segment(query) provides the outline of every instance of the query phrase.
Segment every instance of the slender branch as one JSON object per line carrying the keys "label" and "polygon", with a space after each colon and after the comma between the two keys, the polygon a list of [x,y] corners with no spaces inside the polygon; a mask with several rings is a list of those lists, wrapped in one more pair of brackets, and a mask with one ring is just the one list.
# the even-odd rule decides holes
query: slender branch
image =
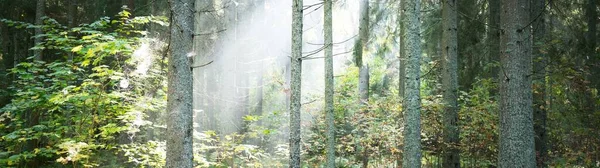
{"label": "slender branch", "polygon": [[[339,42],[333,43],[335,45],[344,43],[358,36],[358,34],[355,35],[343,41]],[[307,42],[307,44],[314,45],[324,45],[326,44],[315,43]]]}
{"label": "slender branch", "polygon": [[311,4],[313,5],[308,5],[304,6],[303,10],[305,10],[318,5],[322,5],[325,3],[323,2],[318,2],[320,3]]}
{"label": "slender branch", "polygon": [[226,31],[226,29],[223,29],[215,31],[211,32],[207,32],[199,33],[194,34],[194,36],[199,36],[208,35],[220,33]]}
{"label": "slender branch", "polygon": [[192,70],[194,68],[198,68],[206,66],[214,62],[214,60],[213,62],[212,60],[204,64],[195,66],[191,66]]}

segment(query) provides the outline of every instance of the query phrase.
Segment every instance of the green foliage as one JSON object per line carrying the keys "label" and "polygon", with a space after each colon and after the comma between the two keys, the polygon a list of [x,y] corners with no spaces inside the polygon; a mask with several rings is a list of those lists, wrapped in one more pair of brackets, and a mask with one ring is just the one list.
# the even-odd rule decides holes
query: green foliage
{"label": "green foliage", "polygon": [[472,166],[479,167],[496,166],[498,147],[498,131],[499,123],[497,98],[492,93],[497,90],[497,85],[493,79],[481,79],[475,83],[473,89],[468,92],[461,92],[459,100],[459,107],[461,107],[459,113],[459,125],[461,130],[460,134],[461,144],[458,146],[462,153],[463,161]]}
{"label": "green foliage", "polygon": [[[135,133],[141,132],[140,128],[149,125],[144,112],[149,111],[156,111],[164,108],[164,103],[157,103],[156,99],[165,100],[163,74],[156,62],[146,75],[141,75],[131,72],[137,63],[132,54],[139,45],[144,32],[135,27],[152,22],[164,24],[164,18],[146,17],[130,18],[128,11],[122,11],[115,19],[105,18],[90,24],[85,24],[69,29],[50,18],[44,18],[44,24],[40,25],[6,20],[1,21],[16,28],[42,28],[46,34],[39,35],[45,37],[45,42],[32,48],[32,50],[43,49],[54,51],[63,58],[72,53],[73,60],[58,59],[52,62],[32,61],[20,63],[9,72],[16,78],[9,90],[13,97],[11,103],[0,109],[0,147],[3,151],[0,156],[0,167],[29,166],[42,167],[66,164],[88,167],[109,166],[121,156],[131,157],[128,162],[141,167],[159,165],[162,158],[151,152],[156,145],[136,145]],[[149,91],[146,84],[157,84],[158,88]],[[120,141],[132,141],[127,144],[121,144]],[[131,160],[132,155],[141,160]],[[145,55],[150,59],[151,55]]]}

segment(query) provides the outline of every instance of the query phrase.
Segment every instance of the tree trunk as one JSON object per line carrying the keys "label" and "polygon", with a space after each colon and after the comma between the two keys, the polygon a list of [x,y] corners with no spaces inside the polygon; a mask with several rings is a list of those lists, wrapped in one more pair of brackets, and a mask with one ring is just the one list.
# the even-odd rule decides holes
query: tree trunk
{"label": "tree trunk", "polygon": [[[67,24],[68,28],[73,28],[75,25],[75,15],[77,15],[77,0],[69,0],[69,2],[67,12]],[[69,52],[68,55],[68,60],[73,60],[74,54],[73,52]],[[73,33],[69,33],[69,36],[73,36]]]}
{"label": "tree trunk", "polygon": [[[355,63],[359,70],[359,82],[358,86],[359,100],[359,105],[360,103],[364,113],[368,112],[366,106],[368,102],[369,90],[369,73],[368,68],[365,64],[363,60],[364,58],[363,51],[365,48],[369,38],[369,0],[360,0],[360,7],[359,34],[359,38],[356,43],[354,47],[354,51]],[[366,150],[362,145],[358,144],[357,149],[356,158],[362,160],[362,166],[364,167],[368,166],[368,156],[365,150]],[[362,137],[362,131],[359,131],[358,138]]]}
{"label": "tree trunk", "polygon": [[333,67],[333,54],[332,21],[332,0],[324,0],[324,37],[325,57],[324,61],[325,69],[325,104],[326,122],[328,127],[327,132],[327,149],[326,153],[327,161],[327,168],[335,168],[335,135],[334,114],[334,110],[333,106],[334,100],[334,90]]}
{"label": "tree trunk", "polygon": [[501,43],[501,51],[500,98],[499,104],[500,112],[500,138],[498,167],[535,167],[535,155],[532,107],[532,83],[531,76],[532,70],[531,47],[529,23],[530,23],[529,6],[529,0],[503,0],[501,8],[501,22],[502,26]]}
{"label": "tree trunk", "polygon": [[301,163],[301,142],[301,124],[300,126],[301,118],[301,81],[302,55],[303,13],[303,0],[293,0],[292,11],[292,42],[291,75],[290,87],[291,91],[290,106],[290,137],[289,141],[290,151],[290,168],[299,168]]}
{"label": "tree trunk", "polygon": [[421,167],[421,140],[420,133],[421,129],[420,125],[421,121],[420,108],[421,108],[420,95],[420,70],[421,50],[420,39],[421,41],[420,26],[420,0],[407,0],[403,9],[405,16],[403,19],[407,24],[405,27],[406,37],[404,42],[406,42],[406,58],[407,56],[406,73],[405,94],[403,102],[404,116],[404,129],[403,134],[404,138],[403,167]]}
{"label": "tree trunk", "polygon": [[[42,25],[43,23],[43,18],[45,15],[45,0],[37,0],[36,9],[36,13],[35,24],[38,25]],[[43,50],[39,49],[35,50],[34,51],[34,56],[35,60],[41,61],[43,58]],[[42,43],[43,39],[42,37],[36,37],[34,41],[35,45],[39,45]],[[39,36],[39,35],[43,34],[43,30],[40,28],[36,28],[35,31],[35,36]]]}
{"label": "tree trunk", "polygon": [[127,7],[132,15],[133,17],[135,14],[134,15],[135,11],[135,0],[123,0],[122,3],[122,5],[127,6]]}
{"label": "tree trunk", "polygon": [[546,72],[545,68],[547,64],[547,57],[541,52],[542,46],[545,42],[546,31],[544,18],[545,8],[545,0],[532,0],[530,18],[534,19],[532,24],[533,44],[532,56],[536,60],[533,64],[534,77],[533,88],[537,91],[533,92],[533,102],[534,104],[533,109],[535,140],[535,149],[537,158],[536,161],[538,167],[546,167],[545,161],[547,156],[547,137],[546,130],[547,110],[548,106],[546,104],[546,85],[545,87]]}
{"label": "tree trunk", "polygon": [[442,22],[443,27],[442,42],[443,50],[442,48],[443,69],[442,82],[444,102],[444,118],[443,122],[444,128],[443,132],[444,134],[444,143],[450,145],[444,150],[443,163],[443,167],[450,168],[454,167],[456,168],[460,167],[459,149],[457,147],[459,144],[459,136],[460,132],[458,124],[458,105],[457,101],[458,97],[458,78],[457,74],[458,70],[457,59],[457,15],[456,0],[444,0],[442,11]]}
{"label": "tree trunk", "polygon": [[[489,7],[488,16],[487,39],[488,53],[488,57],[485,62],[484,66],[492,63],[499,62],[500,54],[500,0],[488,0],[488,9]],[[491,67],[485,71],[484,77],[489,78],[498,78],[498,67]]]}
{"label": "tree trunk", "polygon": [[193,96],[192,89],[193,89],[192,72],[190,68],[192,64],[189,58],[195,54],[193,48],[194,13],[192,9],[194,6],[194,0],[179,0],[175,1],[169,1],[172,13],[172,17],[170,29],[170,44],[168,62],[169,62],[168,77],[167,115],[169,115],[167,122],[167,134],[166,132],[167,142],[166,167],[171,168],[193,168],[192,137],[193,127],[192,129],[193,112],[192,101]]}
{"label": "tree trunk", "polygon": [[[588,40],[587,51],[589,59],[587,62],[589,62],[591,69],[591,76],[589,77],[591,80],[591,86],[599,90],[600,90],[600,55],[596,52],[597,42],[597,33],[598,15],[597,6],[598,0],[588,0],[586,12],[587,18],[588,30],[586,35]],[[593,105],[591,108],[594,109]],[[594,100],[589,100],[592,101]]]}
{"label": "tree trunk", "polygon": [[[399,84],[398,89],[398,96],[400,99],[400,103],[401,103],[405,100],[403,100],[405,93],[405,86],[406,80],[407,80],[405,71],[406,63],[406,56],[405,52],[406,46],[404,39],[405,40],[405,33],[404,27],[405,29],[404,19],[405,15],[403,11],[405,5],[404,2],[406,0],[401,0],[400,3],[400,8],[398,14],[398,23],[399,40],[398,38],[399,44],[399,53],[398,51],[399,57],[398,55],[399,63],[399,73],[398,80]],[[397,165],[398,168],[402,168],[403,154],[399,152],[398,157],[396,161]],[[403,149],[403,145],[399,145],[397,149]],[[398,123],[402,123],[403,121],[399,119],[398,118]]]}

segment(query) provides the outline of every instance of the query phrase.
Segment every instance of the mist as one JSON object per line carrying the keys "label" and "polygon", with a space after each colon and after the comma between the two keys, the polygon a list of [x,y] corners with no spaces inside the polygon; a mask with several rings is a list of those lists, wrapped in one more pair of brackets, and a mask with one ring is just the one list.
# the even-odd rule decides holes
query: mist
{"label": "mist", "polygon": [[[197,130],[206,130],[211,127],[211,123],[218,126],[217,131],[226,134],[241,131],[244,126],[242,118],[246,115],[256,115],[255,111],[260,101],[266,93],[266,86],[272,85],[279,86],[279,91],[274,93],[272,101],[262,103],[262,113],[284,112],[282,117],[288,118],[288,107],[285,99],[289,99],[289,69],[291,45],[291,1],[265,0],[263,4],[250,6],[241,2],[233,1],[216,3],[215,8],[221,7],[225,10],[232,10],[231,15],[224,14],[225,23],[218,35],[212,54],[207,62],[212,62],[202,68],[203,74],[195,72],[194,81],[194,97],[195,125]],[[303,55],[307,58],[303,61],[302,78],[302,126],[309,126],[314,118],[321,112],[324,83],[323,53],[319,51],[323,45],[323,11],[318,0],[305,0],[303,47]],[[334,73],[342,72],[348,65],[351,58],[351,48],[358,31],[357,23],[358,3],[353,1],[338,3],[334,8]],[[287,135],[287,124],[278,130],[281,135]],[[212,82],[222,84],[214,88],[206,88]],[[209,120],[214,115],[215,121]],[[215,113],[210,115],[211,109]]]}

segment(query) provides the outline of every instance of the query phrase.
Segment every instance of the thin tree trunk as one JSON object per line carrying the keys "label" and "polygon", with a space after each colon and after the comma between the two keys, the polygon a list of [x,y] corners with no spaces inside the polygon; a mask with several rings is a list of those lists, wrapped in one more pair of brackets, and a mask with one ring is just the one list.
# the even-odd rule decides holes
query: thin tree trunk
{"label": "thin tree trunk", "polygon": [[501,112],[500,117],[500,138],[498,167],[535,167],[535,155],[533,121],[532,85],[531,74],[532,73],[531,44],[530,38],[531,32],[529,28],[530,18],[529,10],[530,2],[527,0],[503,0],[501,8],[501,22],[502,26],[501,45],[502,52],[501,56],[500,95],[499,107]]}
{"label": "thin tree trunk", "polygon": [[13,66],[17,67],[16,66],[20,63],[19,43],[18,38],[19,33],[14,30],[11,32],[13,32],[12,37],[13,37],[12,41],[13,49]]}
{"label": "thin tree trunk", "polygon": [[[488,19],[487,36],[488,56],[487,60],[484,65],[486,65],[490,63],[499,62],[500,56],[500,30],[499,32],[500,26],[500,0],[488,0]],[[498,69],[500,69],[496,67],[492,67],[485,71],[484,77],[491,78],[498,78]]]}
{"label": "thin tree trunk", "polygon": [[[73,28],[75,24],[75,15],[77,15],[77,0],[69,0],[68,8],[67,13],[67,24],[68,28]],[[74,54],[73,52],[68,52],[68,60],[73,60]],[[73,33],[69,33],[69,36],[73,36]]]}
{"label": "thin tree trunk", "polygon": [[171,168],[193,168],[192,137],[193,109],[192,105],[193,101],[193,95],[192,91],[193,87],[191,64],[189,57],[194,55],[193,45],[194,15],[193,10],[194,4],[194,0],[179,0],[175,1],[169,1],[172,13],[170,32],[170,38],[168,78],[167,115],[169,115],[167,122],[167,142],[166,167]]}
{"label": "thin tree trunk", "polygon": [[399,53],[399,97],[402,98],[404,97],[406,78],[405,68],[406,66],[406,55],[405,48],[406,50],[404,39],[405,41],[405,29],[404,31],[405,25],[403,21],[404,17],[403,10],[404,3],[402,2],[401,1],[398,20],[399,30]]}
{"label": "thin tree trunk", "polygon": [[[356,43],[354,47],[354,51],[355,63],[359,70],[359,82],[358,86],[359,100],[360,105],[361,103],[362,112],[364,113],[368,112],[367,107],[368,100],[369,96],[369,72],[368,68],[365,64],[363,52],[365,48],[369,38],[369,0],[360,0],[360,7],[359,34],[359,38]],[[358,143],[357,148],[356,158],[362,161],[362,166],[364,167],[368,166],[368,153],[364,152],[367,150],[363,145],[359,144]],[[362,137],[363,132],[359,131],[358,140]],[[358,123],[361,125],[363,123]]]}
{"label": "thin tree trunk", "polygon": [[534,129],[535,135],[535,148],[537,157],[536,162],[538,167],[546,167],[545,161],[547,156],[547,142],[546,123],[547,115],[546,94],[546,72],[545,68],[547,64],[547,56],[541,52],[542,46],[545,42],[546,31],[544,19],[545,14],[545,0],[532,0],[530,18],[535,20],[532,22],[533,44],[532,56],[536,60],[533,64],[534,76],[533,89],[537,90],[533,94]]}
{"label": "thin tree trunk", "polygon": [[444,128],[444,142],[449,146],[445,149],[443,159],[443,167],[450,168],[456,168],[460,167],[459,149],[456,147],[459,143],[459,136],[460,132],[458,125],[458,85],[457,44],[457,11],[456,0],[444,0],[442,6],[442,21],[443,26],[442,43],[443,47],[442,51],[443,63],[443,73],[442,82],[444,102],[444,118],[443,122]]}
{"label": "thin tree trunk", "polygon": [[404,137],[404,146],[403,167],[421,167],[421,136],[421,128],[420,126],[421,122],[420,107],[421,109],[420,94],[420,70],[421,50],[420,39],[421,41],[420,22],[420,0],[408,0],[404,5],[403,11],[407,13],[403,19],[407,24],[405,28],[406,36],[405,40],[406,44],[406,53],[407,58],[405,94],[403,102],[404,116],[404,129],[403,133]]}
{"label": "thin tree trunk", "polygon": [[[600,90],[600,57],[596,50],[597,44],[597,33],[598,15],[597,6],[598,0],[588,0],[586,12],[587,18],[588,30],[586,34],[588,40],[587,43],[587,55],[590,59],[586,62],[589,62],[591,69],[591,76],[589,77],[591,82],[591,86],[599,90]],[[594,104],[595,103],[591,103],[591,109],[597,109]],[[595,100],[590,100],[588,101],[592,102]]]}
{"label": "thin tree trunk", "polygon": [[[45,15],[45,0],[37,0],[36,9],[36,13],[35,24],[38,25],[42,25],[43,23],[43,18]],[[35,50],[34,51],[34,56],[35,60],[41,61],[43,58],[43,50],[39,49]],[[42,37],[36,37],[35,40],[35,45],[39,45],[42,43],[43,39]],[[36,28],[35,31],[35,36],[39,36],[39,35],[43,34],[43,30],[40,28]]]}
{"label": "thin tree trunk", "polygon": [[289,141],[290,151],[289,150],[290,158],[290,168],[299,168],[301,163],[301,158],[300,154],[301,148],[301,124],[300,126],[301,118],[301,83],[302,53],[303,9],[303,0],[293,0],[292,11],[292,42],[291,75],[290,87],[291,91],[290,106],[290,137]]}
{"label": "thin tree trunk", "polygon": [[328,128],[326,131],[327,137],[327,149],[326,153],[327,161],[327,168],[335,168],[335,135],[334,114],[334,110],[333,106],[334,100],[334,90],[333,67],[333,54],[332,21],[332,0],[324,0],[324,34],[325,56],[324,62],[325,66],[325,106],[326,120]]}

